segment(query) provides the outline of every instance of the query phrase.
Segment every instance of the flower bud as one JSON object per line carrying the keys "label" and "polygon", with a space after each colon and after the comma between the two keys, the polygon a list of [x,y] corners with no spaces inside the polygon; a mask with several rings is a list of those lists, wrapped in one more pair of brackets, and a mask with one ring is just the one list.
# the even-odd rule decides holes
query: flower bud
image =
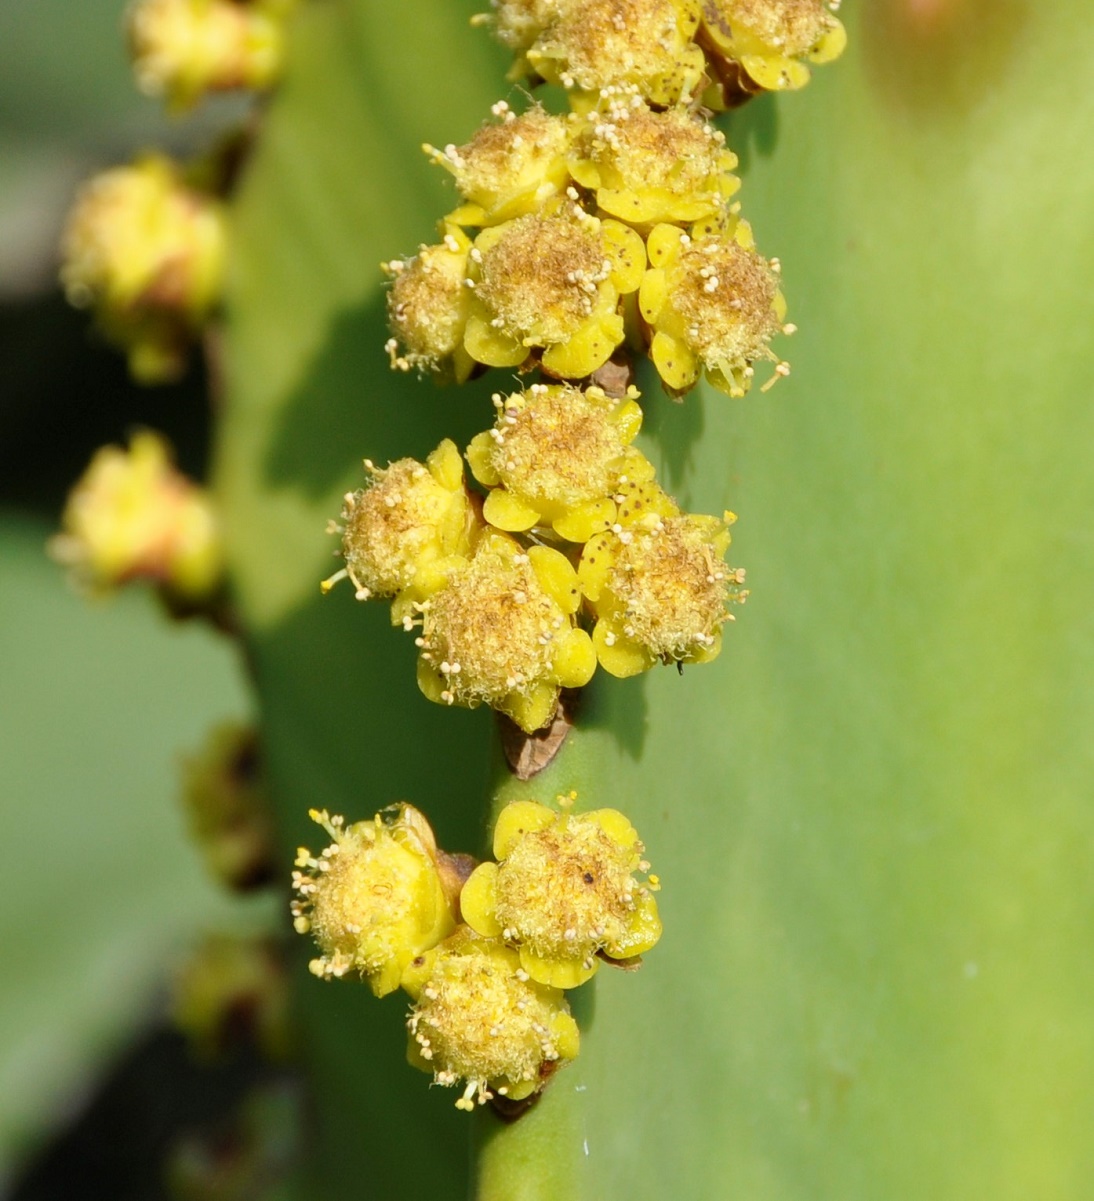
{"label": "flower bud", "polygon": [[225,219],[221,204],[210,195],[186,185],[176,164],[161,156],[147,156],[128,166],[105,171],[84,185],[69,216],[63,239],[61,280],[71,304],[92,308],[104,336],[128,352],[131,373],[141,382],[162,382],[180,373],[186,346],[209,314],[220,292],[225,247]]}
{"label": "flower bud", "polygon": [[308,965],[313,974],[327,980],[356,971],[380,997],[397,989],[407,963],[448,936],[455,927],[454,904],[437,864],[438,851],[431,827],[418,809],[401,803],[366,821],[345,827],[343,818],[312,809],[310,816],[328,832],[333,842],[316,857],[304,847],[299,850],[292,882],[298,896],[291,906],[296,932],[313,936],[322,954]]}

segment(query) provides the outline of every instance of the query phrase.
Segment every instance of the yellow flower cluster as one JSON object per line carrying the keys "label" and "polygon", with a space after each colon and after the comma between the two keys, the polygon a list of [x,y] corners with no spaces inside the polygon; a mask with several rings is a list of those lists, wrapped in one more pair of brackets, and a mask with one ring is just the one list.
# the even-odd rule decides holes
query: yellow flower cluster
{"label": "yellow flower cluster", "polygon": [[310,968],[322,980],[356,973],[381,997],[401,987],[413,1002],[407,1021],[409,1060],[443,1085],[464,1085],[456,1107],[467,1111],[496,1097],[517,1103],[536,1094],[560,1065],[578,1054],[580,1034],[563,992],[588,980],[603,962],[633,966],[660,938],[661,926],[653,893],[658,888],[636,831],[622,814],[611,808],[573,815],[573,793],[556,810],[529,799],[507,805],[498,817],[493,838],[494,861],[474,866],[466,856],[452,856],[439,849],[425,817],[405,803],[347,827],[343,819],[311,811],[333,840],[320,855],[299,850],[292,910],[297,931],[312,934],[321,952]]}
{"label": "yellow flower cluster", "polygon": [[[666,389],[677,395],[689,390],[701,374],[731,396],[746,392],[757,360],[775,360],[778,374],[787,370],[770,349],[770,340],[784,328],[785,307],[776,268],[756,252],[749,227],[730,200],[740,183],[732,173],[737,161],[721,133],[685,107],[658,108],[633,82],[608,80],[587,108],[558,117],[535,105],[519,116],[504,101],[494,106],[495,117],[464,146],[424,147],[433,160],[452,174],[462,203],[441,222],[442,241],[383,267],[394,279],[387,298],[392,335],[386,347],[395,369],[424,371],[458,383],[486,367],[533,369],[555,380],[586,380],[630,347],[648,346]],[[676,0],[657,0],[668,11]]]}
{"label": "yellow flower cluster", "polygon": [[496,424],[473,439],[466,452],[473,476],[487,491],[485,501],[467,491],[459,452],[450,441],[443,442],[424,464],[406,458],[381,469],[365,462],[373,480],[367,488],[345,496],[342,524],[332,523],[346,565],[321,584],[326,592],[341,578],[351,579],[358,599],[393,596],[392,623],[417,633],[419,687],[435,703],[473,707],[484,703],[507,715],[528,734],[551,723],[563,689],[586,685],[599,664],[615,676],[630,676],[660,663],[707,662],[717,656],[728,603],[744,600],[743,572],[725,566],[729,519],[684,514],[656,482],[653,465],[632,444],[642,420],[636,389],[614,398],[598,387],[557,383],[495,398]]}
{"label": "yellow flower cluster", "polygon": [[840,0],[492,0],[492,12],[477,20],[492,25],[497,38],[517,55],[509,78],[550,81],[571,91],[576,106],[588,105],[605,86],[622,83],[635,87],[653,104],[664,107],[701,100],[710,107],[727,107],[763,90],[794,90],[809,82],[809,66],[833,61],[843,50],[847,35],[834,13]]}

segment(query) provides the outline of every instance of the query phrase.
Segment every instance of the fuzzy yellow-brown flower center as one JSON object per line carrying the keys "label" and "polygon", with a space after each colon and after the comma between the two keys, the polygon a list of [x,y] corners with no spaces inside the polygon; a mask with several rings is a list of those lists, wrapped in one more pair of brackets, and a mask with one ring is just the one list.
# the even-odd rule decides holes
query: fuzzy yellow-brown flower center
{"label": "fuzzy yellow-brown flower center", "polygon": [[647,647],[656,656],[680,659],[709,642],[725,619],[731,574],[715,550],[710,531],[688,515],[665,519],[658,530],[635,530],[628,541],[618,540],[608,585],[621,609],[620,618],[626,638]]}
{"label": "fuzzy yellow-brown flower center", "polygon": [[531,335],[538,346],[564,342],[593,312],[599,286],[611,273],[611,263],[605,257],[595,222],[589,224],[563,216],[544,217],[529,215],[513,221],[505,234],[483,254],[478,294],[495,315],[496,325],[516,337]]}
{"label": "fuzzy yellow-brown flower center", "polygon": [[433,1067],[439,1084],[453,1084],[460,1078],[467,1080],[484,1095],[486,1082],[501,1082],[500,1091],[509,1092],[514,1084],[537,1082],[545,1065],[559,1059],[561,1052],[553,1033],[559,1013],[566,1010],[560,993],[533,985],[519,974],[515,956],[489,951],[476,952],[473,945],[465,953],[445,954],[442,948],[407,1023],[421,1056]]}
{"label": "fuzzy yellow-brown flower center", "polygon": [[774,306],[778,288],[778,279],[765,259],[753,250],[747,249],[731,238],[709,236],[684,246],[669,279],[669,303],[683,321],[688,343],[708,363],[723,361],[733,365],[743,364],[763,355],[770,338],[782,327]]}
{"label": "fuzzy yellow-brown flower center", "polygon": [[796,57],[809,51],[832,25],[832,18],[823,0],[713,0],[704,6],[716,15],[719,24],[726,22],[735,33],[740,28],[755,39],[789,57]]}
{"label": "fuzzy yellow-brown flower center", "polygon": [[569,629],[570,621],[557,602],[543,589],[525,554],[499,554],[487,548],[479,551],[466,567],[454,573],[447,586],[433,596],[425,610],[422,647],[432,666],[444,676],[456,704],[498,703],[510,695],[553,675],[557,635]]}
{"label": "fuzzy yellow-brown flower center", "polygon": [[449,234],[450,244],[424,248],[410,260],[392,262],[387,268],[395,274],[388,296],[388,316],[397,342],[388,346],[396,367],[407,369],[412,366],[434,371],[459,346],[466,320],[466,291],[464,283],[467,256],[454,235]]}
{"label": "fuzzy yellow-brown flower center", "polygon": [[623,941],[632,915],[637,885],[632,875],[636,849],[620,847],[595,821],[569,819],[519,838],[497,873],[497,920],[503,929],[503,937],[518,937],[539,959],[576,958],[588,962],[599,947]]}

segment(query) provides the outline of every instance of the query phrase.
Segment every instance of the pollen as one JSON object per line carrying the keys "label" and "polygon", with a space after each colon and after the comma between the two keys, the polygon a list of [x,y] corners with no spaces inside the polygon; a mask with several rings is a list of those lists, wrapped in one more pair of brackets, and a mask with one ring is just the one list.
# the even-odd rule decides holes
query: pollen
{"label": "pollen", "polygon": [[473,365],[462,344],[468,309],[468,292],[465,283],[470,241],[460,228],[449,227],[441,244],[421,247],[416,256],[384,265],[393,278],[387,301],[389,323],[393,336],[387,347],[393,369],[407,371],[413,369],[462,382],[468,376]]}
{"label": "pollen", "polygon": [[492,940],[478,938],[465,928],[437,948],[421,956],[406,973],[404,986],[415,1001],[407,1022],[411,1063],[434,1074],[435,1083],[450,1086],[465,1083],[456,1107],[469,1111],[498,1094],[517,1101],[536,1092],[561,1063],[577,1056],[580,1034],[561,991],[523,978],[517,953]]}
{"label": "pollen", "polygon": [[292,880],[297,896],[290,906],[297,932],[312,935],[322,954],[309,965],[313,974],[325,980],[357,972],[380,997],[398,988],[405,967],[418,955],[441,942],[455,927],[453,908],[436,863],[437,849],[431,828],[421,812],[404,803],[347,827],[342,818],[313,810],[311,816],[333,839],[318,856],[301,847]]}
{"label": "pollen", "polygon": [[518,949],[521,966],[534,981],[564,988],[576,987],[592,976],[600,964],[601,952],[612,959],[630,959],[652,948],[660,937],[661,925],[651,890],[636,877],[636,871],[645,871],[644,848],[634,829],[620,812],[608,809],[582,814],[559,813],[529,800],[508,805],[499,817],[494,836],[494,851],[500,862],[480,865],[467,881],[460,899],[464,918],[478,933],[499,937]]}

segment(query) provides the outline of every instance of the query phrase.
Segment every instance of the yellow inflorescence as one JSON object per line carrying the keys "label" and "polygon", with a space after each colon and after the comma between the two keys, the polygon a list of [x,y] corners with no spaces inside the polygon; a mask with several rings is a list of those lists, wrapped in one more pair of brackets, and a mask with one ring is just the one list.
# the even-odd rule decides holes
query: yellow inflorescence
{"label": "yellow inflorescence", "polygon": [[76,585],[91,592],[107,592],[131,580],[144,579],[158,584],[174,599],[197,603],[209,599],[222,584],[223,565],[221,541],[211,501],[205,491],[173,466],[166,441],[148,430],[133,435],[128,451],[111,446],[100,449],[70,494],[62,516],[62,531],[49,544],[53,557],[69,568]]}
{"label": "yellow inflorescence", "polygon": [[317,856],[301,847],[292,881],[298,896],[291,907],[297,932],[312,934],[322,954],[309,964],[314,975],[327,980],[356,971],[380,997],[396,989],[409,962],[445,938],[455,928],[454,903],[446,888],[447,878],[438,868],[436,843],[430,826],[420,812],[405,803],[372,818],[346,827],[343,818],[312,810],[310,816],[326,830],[333,842]]}
{"label": "yellow inflorescence", "polygon": [[148,156],[129,166],[105,171],[84,185],[69,216],[63,238],[61,280],[71,304],[91,308],[104,335],[128,351],[131,373],[146,383],[173,378],[181,369],[187,346],[219,297],[224,260],[225,218],[221,204],[208,193],[187,185],[178,166],[162,156]]}
{"label": "yellow inflorescence", "polygon": [[[479,865],[437,849],[424,816],[407,804],[396,807],[394,816],[346,826],[342,819],[311,812],[335,841],[319,858],[301,850],[293,883],[299,895],[292,908],[298,931],[314,935],[324,955],[310,966],[321,979],[359,973],[380,997],[400,986],[413,1001],[408,1020],[408,1060],[446,1086],[463,1085],[456,1107],[467,1111],[494,1098],[514,1103],[534,1098],[558,1068],[578,1054],[580,1034],[563,991],[585,982],[602,962],[634,969],[661,938],[661,924],[652,892],[659,888],[657,877],[649,875],[642,842],[623,814],[611,808],[573,815],[574,792],[553,809],[530,800],[507,805],[498,816],[493,838],[494,861]],[[442,920],[430,922],[433,898],[441,901]]]}
{"label": "yellow inflorescence", "polygon": [[127,27],[137,84],[148,95],[164,97],[171,109],[187,109],[207,93],[239,88],[265,89],[275,82],[281,71],[285,54],[284,19],[296,0],[137,0],[130,10]]}

